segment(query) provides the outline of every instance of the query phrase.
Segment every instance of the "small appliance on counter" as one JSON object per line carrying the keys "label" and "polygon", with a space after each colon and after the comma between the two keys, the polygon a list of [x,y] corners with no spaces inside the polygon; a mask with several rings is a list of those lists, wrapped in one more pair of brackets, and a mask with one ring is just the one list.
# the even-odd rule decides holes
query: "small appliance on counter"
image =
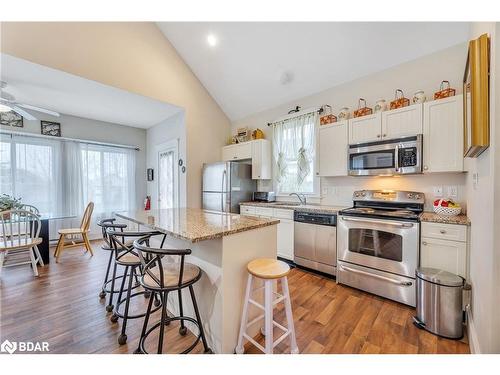
{"label": "small appliance on counter", "polygon": [[253,192],[253,201],[260,202],[272,202],[276,201],[276,196],[274,192],[260,192],[256,191],[258,192]]}
{"label": "small appliance on counter", "polygon": [[416,305],[415,282],[415,272],[419,263],[419,245],[420,227],[419,216],[424,207],[424,194],[419,192],[384,190],[364,190],[354,192],[353,197],[354,207],[340,211],[337,225],[338,243],[337,278],[338,282],[412,306]]}

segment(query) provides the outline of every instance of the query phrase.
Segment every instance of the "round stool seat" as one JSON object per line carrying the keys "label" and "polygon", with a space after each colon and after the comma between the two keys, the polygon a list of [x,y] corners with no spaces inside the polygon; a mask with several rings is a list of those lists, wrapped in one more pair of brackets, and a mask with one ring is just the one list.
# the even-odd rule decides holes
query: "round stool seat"
{"label": "round stool seat", "polygon": [[290,268],[288,264],[282,261],[276,259],[266,258],[259,258],[252,261],[247,264],[247,269],[249,273],[259,278],[266,279],[277,279],[281,278],[285,276],[290,272]]}

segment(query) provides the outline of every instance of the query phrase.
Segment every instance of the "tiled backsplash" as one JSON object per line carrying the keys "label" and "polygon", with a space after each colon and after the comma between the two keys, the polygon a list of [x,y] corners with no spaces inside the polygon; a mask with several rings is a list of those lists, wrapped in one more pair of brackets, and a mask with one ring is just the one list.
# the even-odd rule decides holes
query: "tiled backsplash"
{"label": "tiled backsplash", "polygon": [[[442,174],[414,175],[391,177],[331,177],[321,178],[321,196],[320,203],[325,205],[346,206],[352,205],[352,195],[355,190],[370,189],[385,189],[402,190],[422,192],[425,194],[425,210],[432,210],[432,205],[436,197],[434,193],[435,188],[442,188],[443,199],[449,196],[448,191],[456,187],[457,197],[449,197],[460,203],[465,211],[466,207],[465,184],[466,177],[465,173],[444,173]],[[258,190],[268,191],[272,190],[272,181],[260,181],[258,185]],[[310,202],[317,201],[311,197]]]}

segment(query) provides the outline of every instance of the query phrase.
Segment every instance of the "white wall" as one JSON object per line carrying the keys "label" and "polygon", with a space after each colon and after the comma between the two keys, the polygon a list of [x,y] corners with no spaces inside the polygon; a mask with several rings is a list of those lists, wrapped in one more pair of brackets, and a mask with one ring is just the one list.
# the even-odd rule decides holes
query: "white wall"
{"label": "white wall", "polygon": [[[148,195],[151,195],[151,200],[152,208],[157,208],[158,196],[158,146],[167,142],[174,140],[178,140],[179,154],[179,158],[185,162],[187,153],[186,150],[186,138],[185,115],[183,111],[146,130],[147,131],[147,168],[154,168],[154,181],[147,183],[147,189]],[[180,207],[187,207],[186,173],[182,173],[181,168],[179,168],[179,203]]]}
{"label": "white wall", "polygon": [[[367,98],[368,105],[372,107],[377,99],[385,98],[388,102],[393,99],[395,89],[400,88],[405,92],[405,96],[411,97],[415,91],[420,89],[424,90],[428,98],[432,98],[434,92],[439,89],[439,85],[442,80],[448,80],[457,91],[461,93],[461,84],[468,46],[464,43],[400,65],[381,72],[358,79],[332,88],[327,90],[248,117],[232,124],[232,134],[238,127],[247,126],[252,129],[257,127],[265,131],[267,139],[271,137],[271,133],[267,123],[285,114],[292,108],[299,104],[303,108],[318,107],[324,104],[330,104],[335,114],[344,106],[356,109],[358,97]],[[458,200],[465,208],[466,204],[465,185],[465,174],[459,173],[426,175],[395,177],[343,177],[321,178],[321,203],[345,206],[352,204],[352,191],[362,189],[389,188],[425,192],[427,199],[425,208],[430,209],[434,199],[432,186],[458,186]],[[268,190],[273,189],[271,181],[265,181],[259,184],[259,189]]]}
{"label": "white wall", "polygon": [[[496,129],[500,113],[496,114],[496,93],[499,83],[496,78],[500,68],[497,64],[497,54],[500,53],[498,37],[500,33],[498,24],[492,23],[474,23],[471,29],[471,39],[476,38],[482,34],[488,33],[491,39],[490,76],[490,147],[477,158],[466,158],[466,166],[468,170],[466,181],[466,193],[469,210],[468,215],[472,221],[471,232],[470,263],[470,273],[472,288],[472,338],[475,351],[483,353],[500,353],[500,315],[498,311],[500,304],[500,280],[499,276],[500,270],[500,242],[498,232],[500,225],[500,219],[498,211],[500,207],[499,177],[500,179],[500,155],[497,151],[500,134]],[[478,182],[475,186],[473,180],[474,174],[478,174]]]}
{"label": "white wall", "polygon": [[39,120],[28,121],[24,118],[24,127],[20,128],[7,126],[1,126],[1,130],[6,130],[38,134],[41,134],[41,127],[40,120],[52,121],[61,123],[61,132],[63,137],[66,137],[101,142],[137,146],[141,149],[136,153],[136,193],[137,199],[136,204],[140,207],[146,194],[146,130],[112,123],[105,122],[62,114],[58,117],[32,112]]}

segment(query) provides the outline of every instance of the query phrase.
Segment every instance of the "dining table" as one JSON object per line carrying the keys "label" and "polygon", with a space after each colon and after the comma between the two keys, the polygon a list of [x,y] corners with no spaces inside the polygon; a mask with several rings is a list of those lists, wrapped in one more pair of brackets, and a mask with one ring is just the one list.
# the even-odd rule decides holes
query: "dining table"
{"label": "dining table", "polygon": [[57,241],[57,239],[50,239],[50,222],[58,220],[66,220],[73,219],[77,217],[76,215],[72,215],[52,213],[43,213],[39,214],[41,225],[39,237],[42,239],[42,243],[38,247],[39,251],[44,263],[46,264],[50,263],[50,254],[49,250],[51,241]]}

